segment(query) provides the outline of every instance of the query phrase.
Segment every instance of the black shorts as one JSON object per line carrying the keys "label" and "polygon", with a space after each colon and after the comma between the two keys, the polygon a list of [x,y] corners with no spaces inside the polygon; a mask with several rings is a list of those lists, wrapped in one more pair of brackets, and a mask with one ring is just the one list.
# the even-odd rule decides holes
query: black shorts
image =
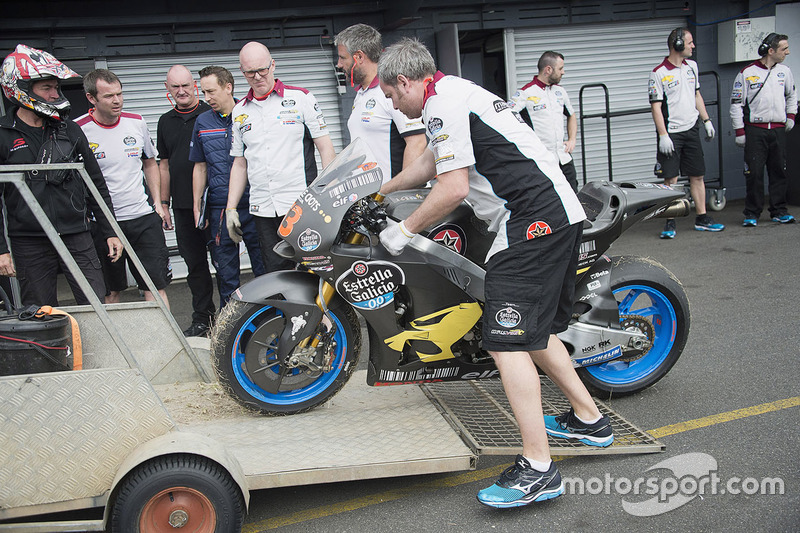
{"label": "black shorts", "polygon": [[[169,270],[169,255],[163,231],[161,218],[154,212],[135,219],[118,222],[125,236],[136,253],[155,286],[159,290],[166,288],[171,280],[171,274]],[[127,289],[128,285],[126,269],[126,261],[130,266],[130,270],[140,290],[148,291],[149,289],[126,252],[117,262],[112,262],[108,256],[108,250],[106,240],[98,236],[95,230],[95,245],[102,264],[104,277],[107,291],[119,292]]]}
{"label": "black shorts", "polygon": [[578,257],[582,233],[582,223],[578,223],[552,234],[515,245],[494,255],[487,264],[485,287],[486,299],[483,318],[483,346],[485,350],[500,352],[541,350],[547,347],[549,336],[566,330],[571,319]]}
{"label": "black shorts", "polygon": [[704,155],[701,140],[701,121],[699,117],[694,126],[685,132],[668,133],[673,142],[675,151],[672,155],[666,156],[657,150],[657,162],[654,172],[657,177],[664,179],[671,179],[681,175],[693,177],[705,175]]}

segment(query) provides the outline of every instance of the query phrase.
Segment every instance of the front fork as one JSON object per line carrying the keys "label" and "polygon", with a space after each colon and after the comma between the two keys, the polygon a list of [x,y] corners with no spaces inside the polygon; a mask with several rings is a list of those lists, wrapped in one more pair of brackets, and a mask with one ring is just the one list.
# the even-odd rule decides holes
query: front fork
{"label": "front fork", "polygon": [[[323,321],[328,320],[327,326],[332,336],[335,326],[329,316],[328,307],[335,294],[335,288],[328,282],[320,278],[319,292],[316,298],[316,304],[322,311],[324,316]],[[312,338],[306,338],[297,345],[303,347],[309,346],[313,348],[317,347],[322,337],[319,332]],[[353,231],[344,241],[348,244],[359,244],[363,241],[364,236]],[[379,204],[385,197],[379,193],[375,193],[373,197]]]}
{"label": "front fork", "polygon": [[[330,318],[328,308],[335,294],[335,287],[320,277],[319,291],[315,301],[317,305],[323,313],[323,322],[328,329],[331,338],[335,331],[334,321]],[[320,331],[317,334],[302,340],[297,346],[301,348],[309,347],[316,349],[323,337]],[[363,235],[354,232],[345,240],[349,244],[360,244],[363,240]],[[376,193],[375,198],[379,202],[383,199],[382,195]],[[326,363],[325,368],[329,370],[329,365]]]}

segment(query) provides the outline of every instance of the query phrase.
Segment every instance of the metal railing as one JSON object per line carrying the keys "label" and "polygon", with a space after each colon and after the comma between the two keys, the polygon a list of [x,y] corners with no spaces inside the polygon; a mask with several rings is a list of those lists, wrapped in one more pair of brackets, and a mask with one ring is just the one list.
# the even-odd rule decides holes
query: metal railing
{"label": "metal railing", "polygon": [[184,337],[178,325],[155,286],[135,251],[121,229],[114,216],[85,169],[83,163],[61,163],[55,164],[20,165],[0,165],[0,182],[15,185],[43,230],[91,305],[129,366],[144,373],[140,365],[110,317],[103,303],[99,299],[34,195],[25,180],[26,173],[53,170],[76,170],[81,176],[90,192],[123,245],[134,266],[140,274],[167,321],[176,333],[186,352],[202,379],[207,382],[211,381],[207,373]]}
{"label": "metal railing", "polygon": [[[579,111],[581,146],[581,156],[583,184],[587,184],[587,177],[585,141],[585,120],[599,118],[605,121],[607,151],[607,161],[609,181],[613,181],[613,167],[611,133],[612,135],[611,118],[651,113],[651,107],[614,111],[610,111],[610,100],[608,87],[604,83],[585,84],[579,90]],[[584,114],[584,90],[601,88],[604,96],[604,111]],[[699,76],[710,75],[714,77],[715,99],[705,101],[706,108],[716,107],[716,127],[721,130],[721,113],[719,85],[719,75],[714,71],[699,72]],[[718,183],[719,187],[723,189],[723,172],[722,139],[719,131],[717,131],[718,161],[718,178],[714,180],[704,180],[711,184]]]}

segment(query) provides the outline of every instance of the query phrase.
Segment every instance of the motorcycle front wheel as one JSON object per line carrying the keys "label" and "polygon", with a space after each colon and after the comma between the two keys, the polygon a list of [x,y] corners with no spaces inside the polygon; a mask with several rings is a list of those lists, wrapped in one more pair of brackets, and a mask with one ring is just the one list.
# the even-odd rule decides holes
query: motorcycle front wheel
{"label": "motorcycle front wheel", "polygon": [[[342,388],[356,367],[361,345],[361,333],[355,314],[345,302],[337,299],[332,302],[329,309],[334,328],[332,339],[333,360],[329,371],[316,370],[303,365],[291,367],[278,359],[278,343],[285,324],[285,318],[282,312],[274,307],[230,300],[217,318],[211,338],[211,355],[220,382],[235,400],[247,408],[269,415],[287,415],[308,411],[328,400]],[[321,324],[320,329],[326,333],[329,329]]]}
{"label": "motorcycle front wheel", "polygon": [[690,327],[690,313],[688,300],[682,285],[672,273],[656,261],[638,257],[621,256],[612,258],[611,286],[619,307],[622,328],[640,331],[647,336],[650,345],[642,354],[630,357],[622,357],[609,362],[578,369],[580,377],[594,395],[602,398],[638,392],[652,385],[664,377],[680,357],[687,340]]}

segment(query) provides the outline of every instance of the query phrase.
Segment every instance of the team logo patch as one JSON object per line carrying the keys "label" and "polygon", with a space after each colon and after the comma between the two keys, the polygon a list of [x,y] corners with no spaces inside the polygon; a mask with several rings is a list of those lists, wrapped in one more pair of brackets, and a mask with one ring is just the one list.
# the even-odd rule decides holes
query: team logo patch
{"label": "team logo patch", "polygon": [[521,314],[510,306],[508,306],[498,311],[495,316],[495,320],[499,326],[506,328],[513,328],[519,325],[522,319]]}
{"label": "team logo patch", "polygon": [[371,170],[377,166],[377,162],[368,162],[359,166],[360,170],[367,171]]}
{"label": "team logo patch", "polygon": [[292,107],[296,105],[296,104],[295,100],[291,99],[284,99],[281,103],[282,107]]}
{"label": "team logo patch", "polygon": [[396,264],[384,261],[356,261],[350,269],[341,275],[336,282],[336,289],[344,298],[354,306],[361,309],[370,310],[379,309],[393,302],[394,294],[405,281],[404,271]]}
{"label": "team logo patch", "polygon": [[234,118],[234,122],[235,122],[241,125],[243,124],[246,119],[247,121],[248,115],[246,114],[240,114]]}
{"label": "team logo patch", "polygon": [[498,113],[508,108],[509,107],[508,103],[502,100],[497,100],[493,102],[494,110]]}
{"label": "team logo patch", "polygon": [[371,98],[366,102],[365,107],[366,109],[370,109],[374,108],[376,104],[376,100],[373,98]]}
{"label": "team logo patch", "polygon": [[28,147],[28,146],[24,138],[21,137],[14,140],[10,149],[9,148],[9,152],[13,152],[20,149]]}
{"label": "team logo patch", "polygon": [[461,255],[465,255],[466,251],[466,237],[464,231],[458,225],[446,224],[433,229],[430,233],[432,240]]}
{"label": "team logo patch", "polygon": [[305,252],[310,252],[315,250],[321,245],[321,235],[317,232],[309,228],[299,235],[298,240],[298,247]]}
{"label": "team logo patch", "polygon": [[127,136],[123,139],[123,143],[127,146],[132,146],[136,144],[136,140],[135,137],[131,136]]}
{"label": "team logo patch", "polygon": [[441,130],[443,126],[443,121],[438,118],[434,117],[429,120],[428,125],[428,129],[431,134],[434,134]]}
{"label": "team logo patch", "polygon": [[553,233],[550,227],[545,221],[536,221],[530,225],[527,229],[527,240],[529,240],[546,235]]}

